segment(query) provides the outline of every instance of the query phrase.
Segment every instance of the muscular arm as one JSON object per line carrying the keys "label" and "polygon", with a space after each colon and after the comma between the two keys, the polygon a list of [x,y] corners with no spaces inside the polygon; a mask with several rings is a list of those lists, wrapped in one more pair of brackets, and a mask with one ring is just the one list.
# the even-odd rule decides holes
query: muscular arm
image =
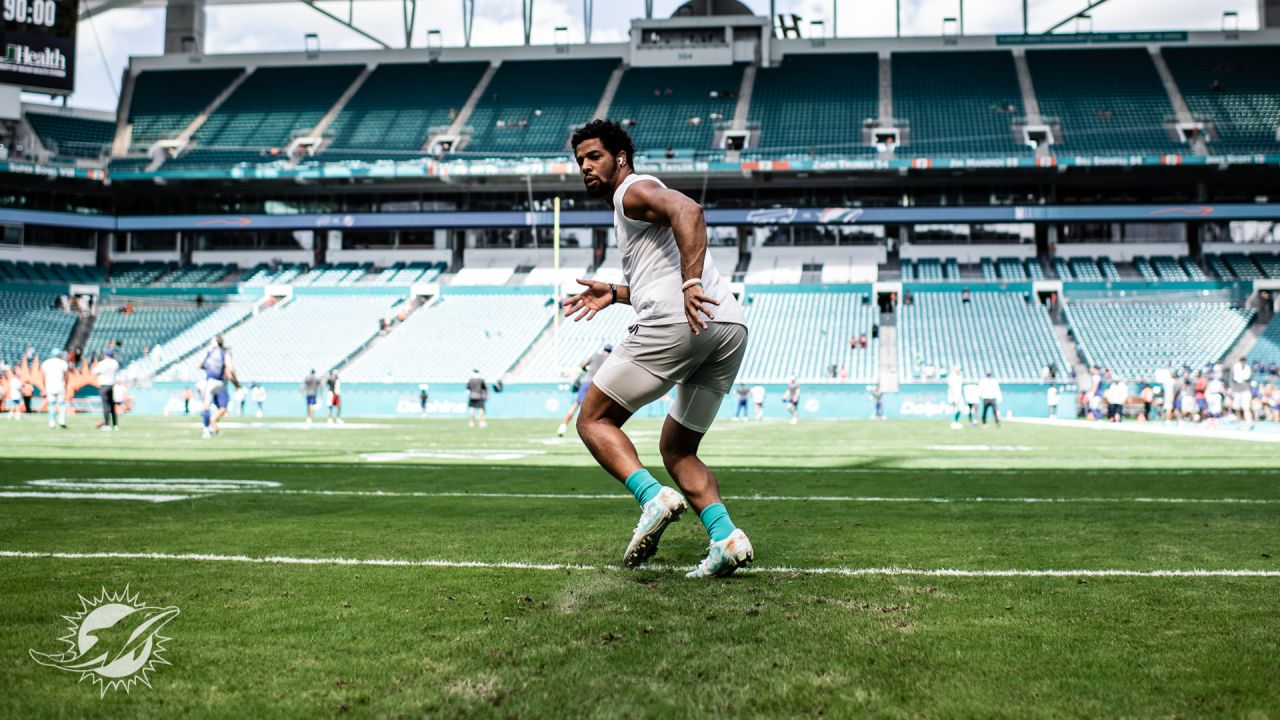
{"label": "muscular arm", "polygon": [[673,231],[680,254],[682,281],[701,277],[707,246],[707,234],[703,210],[701,206],[683,193],[663,187],[651,181],[640,181],[631,186],[624,197],[624,214],[629,218],[670,227]]}
{"label": "muscular arm", "polygon": [[[682,193],[665,188],[652,181],[641,181],[633,184],[624,196],[623,211],[626,217],[671,228],[680,254],[680,269],[682,281],[701,280],[707,248],[707,236],[704,214],[701,206]],[[683,289],[685,314],[692,331],[697,334],[708,327],[705,318],[715,319],[709,307],[719,304],[712,298],[707,296],[700,283]]]}

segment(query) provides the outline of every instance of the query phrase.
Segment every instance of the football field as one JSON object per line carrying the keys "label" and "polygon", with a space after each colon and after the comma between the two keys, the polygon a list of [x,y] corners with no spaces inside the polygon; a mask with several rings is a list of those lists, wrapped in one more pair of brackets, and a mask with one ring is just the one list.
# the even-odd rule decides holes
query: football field
{"label": "football field", "polygon": [[[13,718],[334,717],[813,717],[1195,717],[1280,718],[1280,470],[1276,443],[1010,423],[1003,428],[951,430],[944,421],[719,423],[703,444],[734,520],[753,539],[757,563],[729,580],[691,581],[682,576],[706,551],[707,536],[692,512],[669,529],[651,566],[629,571],[619,563],[640,509],[624,489],[599,470],[576,437],[554,438],[554,423],[499,420],[474,431],[458,420],[371,420],[309,429],[292,420],[228,423],[220,437],[202,442],[194,418],[126,418],[122,433],[99,433],[83,415],[68,430],[49,431],[42,416],[0,424],[0,587],[4,588],[0,716]],[[147,684],[108,688],[98,675],[39,665],[31,654],[65,652],[68,619],[103,595],[126,589],[149,606],[179,609],[158,634]],[[669,482],[657,454],[658,421],[637,420],[628,430],[658,479]]]}

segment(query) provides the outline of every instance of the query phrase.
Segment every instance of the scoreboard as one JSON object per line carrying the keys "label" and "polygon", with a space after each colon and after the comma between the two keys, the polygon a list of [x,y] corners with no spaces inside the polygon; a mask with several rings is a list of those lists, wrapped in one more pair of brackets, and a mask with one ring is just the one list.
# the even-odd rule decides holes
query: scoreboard
{"label": "scoreboard", "polygon": [[74,89],[74,67],[78,13],[78,0],[3,0],[3,11],[0,17],[4,22],[0,31],[0,84],[16,85],[28,90],[49,93],[71,93]]}

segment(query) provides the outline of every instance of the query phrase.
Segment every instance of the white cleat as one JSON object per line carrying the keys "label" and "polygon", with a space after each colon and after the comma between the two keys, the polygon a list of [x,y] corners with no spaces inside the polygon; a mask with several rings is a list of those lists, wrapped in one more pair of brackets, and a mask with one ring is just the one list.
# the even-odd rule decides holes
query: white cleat
{"label": "white cleat", "polygon": [[754,560],[754,551],[750,541],[741,529],[735,529],[729,537],[721,541],[710,543],[707,557],[696,567],[685,575],[689,578],[726,577]]}
{"label": "white cleat", "polygon": [[661,536],[668,525],[677,521],[687,508],[687,504],[681,494],[669,487],[663,487],[657,495],[643,506],[642,514],[624,555],[624,564],[629,567],[635,567],[644,563],[656,553]]}
{"label": "white cleat", "polygon": [[556,433],[558,437],[562,437],[566,434],[567,428],[567,424],[563,423],[558,426],[557,433]]}
{"label": "white cleat", "polygon": [[208,440],[212,438],[212,432],[207,428],[202,429],[202,440]]}

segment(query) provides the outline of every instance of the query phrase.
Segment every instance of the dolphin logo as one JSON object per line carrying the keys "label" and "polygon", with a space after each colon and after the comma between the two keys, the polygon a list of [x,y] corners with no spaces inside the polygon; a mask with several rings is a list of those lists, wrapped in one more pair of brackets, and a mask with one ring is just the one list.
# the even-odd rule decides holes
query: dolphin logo
{"label": "dolphin logo", "polygon": [[82,609],[77,615],[64,617],[70,622],[70,632],[61,638],[70,648],[64,653],[45,653],[30,649],[31,659],[42,665],[80,674],[82,680],[87,677],[100,686],[102,696],[109,689],[123,687],[127,691],[138,682],[151,686],[146,674],[158,664],[169,664],[162,656],[166,639],[158,633],[181,612],[177,607],[155,607],[137,603],[137,594],[129,598],[127,588],[123,594],[112,596],[104,590],[100,597],[92,601],[81,597]]}

